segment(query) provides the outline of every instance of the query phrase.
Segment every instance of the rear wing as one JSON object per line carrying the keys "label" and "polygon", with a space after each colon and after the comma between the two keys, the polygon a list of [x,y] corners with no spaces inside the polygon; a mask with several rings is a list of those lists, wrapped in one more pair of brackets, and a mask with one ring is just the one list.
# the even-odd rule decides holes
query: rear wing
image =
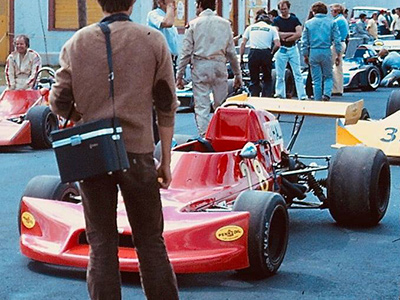
{"label": "rear wing", "polygon": [[363,105],[363,99],[353,103],[349,102],[330,102],[314,101],[296,100],[282,99],[258,97],[249,97],[245,94],[240,94],[229,98],[226,101],[227,104],[234,103],[246,105],[249,105],[259,110],[266,110],[273,113],[277,113],[301,115],[309,115],[325,117],[340,118],[344,118],[344,124],[347,125],[357,123],[361,116]]}

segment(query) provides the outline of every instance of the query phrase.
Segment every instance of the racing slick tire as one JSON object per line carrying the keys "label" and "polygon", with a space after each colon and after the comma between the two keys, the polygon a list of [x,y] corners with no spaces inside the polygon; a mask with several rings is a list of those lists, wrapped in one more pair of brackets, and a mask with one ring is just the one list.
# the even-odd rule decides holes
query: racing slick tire
{"label": "racing slick tire", "polygon": [[328,174],[327,187],[328,205],[331,216],[335,219],[338,224],[345,226],[363,226],[367,227],[377,225],[385,214],[388,206],[390,193],[390,169],[388,160],[386,156],[381,150],[374,148],[362,146],[356,146],[352,147],[344,147],[339,149],[333,162],[330,166]]}
{"label": "racing slick tire", "polygon": [[364,91],[373,91],[377,89],[378,88],[381,81],[381,76],[380,72],[378,68],[374,66],[369,66],[366,70],[364,74],[364,79],[363,81],[365,85],[361,86],[361,90]]}
{"label": "racing slick tire", "polygon": [[386,116],[384,117],[387,117],[400,110],[400,91],[396,90],[393,90],[390,95],[387,102],[386,111]]}
{"label": "racing slick tire", "polygon": [[49,107],[45,106],[34,106],[28,111],[27,116],[27,120],[30,121],[31,129],[31,147],[35,149],[46,149],[51,147],[52,143],[51,137],[50,133],[54,130],[58,129],[58,119],[56,115],[51,112]]}
{"label": "racing slick tire", "polygon": [[33,178],[29,181],[21,197],[19,208],[18,219],[18,226],[20,234],[21,232],[21,206],[23,197],[29,197],[68,202],[76,203],[81,202],[75,199],[74,196],[80,196],[79,186],[76,182],[70,183],[61,183],[61,180],[59,176],[41,175]]}
{"label": "racing slick tire", "polygon": [[235,201],[233,208],[234,211],[248,211],[250,214],[248,234],[248,245],[249,267],[239,271],[259,277],[267,277],[276,273],[284,258],[287,249],[289,226],[289,219],[285,202],[283,198],[279,193],[256,191],[251,190],[242,192]]}

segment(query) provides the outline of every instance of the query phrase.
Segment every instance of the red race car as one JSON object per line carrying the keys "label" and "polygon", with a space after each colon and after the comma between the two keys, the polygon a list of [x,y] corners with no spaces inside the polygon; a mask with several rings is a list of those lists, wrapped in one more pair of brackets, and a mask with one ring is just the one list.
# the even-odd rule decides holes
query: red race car
{"label": "red race car", "polygon": [[[50,132],[58,128],[58,119],[50,110],[48,106],[48,101],[49,89],[54,81],[54,69],[45,67],[39,70],[35,86],[35,89],[27,90],[5,90],[0,97],[0,146],[24,145],[28,144],[36,149],[51,148]],[[43,72],[47,72],[49,76],[45,78],[41,76]]]}
{"label": "red race car", "polygon": [[[376,225],[384,215],[388,204],[390,188],[390,174],[388,160],[381,150],[365,147],[346,147],[339,150],[336,158],[332,163],[329,156],[313,157],[288,154],[297,136],[302,120],[295,122],[295,129],[288,149],[284,148],[280,123],[271,112],[253,108],[250,97],[247,102],[227,102],[226,106],[217,109],[211,121],[205,138],[189,141],[175,147],[172,152],[172,164],[173,180],[169,189],[161,191],[165,224],[164,235],[170,259],[177,273],[191,273],[242,270],[260,276],[269,276],[277,272],[284,258],[288,241],[289,222],[287,207],[328,208],[336,221],[343,225]],[[89,259],[89,247],[86,239],[83,212],[78,184],[62,184],[57,176],[37,176],[30,181],[21,200],[19,212],[20,248],[24,255],[34,260],[53,264],[86,267]],[[120,196],[118,207],[118,223],[120,268],[124,271],[138,272],[138,261],[122,198]],[[358,118],[361,111],[357,105],[342,103],[333,110],[336,114],[350,120],[349,111]],[[303,106],[297,110],[305,114],[314,114],[315,101],[296,101]],[[292,104],[289,100],[272,99],[284,112]],[[329,169],[327,178],[316,179],[315,172]],[[305,163],[300,160],[322,159],[326,164]],[[336,103],[325,103],[329,107]]]}

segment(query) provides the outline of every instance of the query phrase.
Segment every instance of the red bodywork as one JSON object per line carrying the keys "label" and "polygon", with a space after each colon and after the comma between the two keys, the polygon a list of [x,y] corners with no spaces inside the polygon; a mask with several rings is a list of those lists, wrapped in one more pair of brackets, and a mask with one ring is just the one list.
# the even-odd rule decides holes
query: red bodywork
{"label": "red bodywork", "polygon": [[0,97],[0,146],[5,146],[29,144],[31,143],[31,130],[29,121],[25,120],[25,116],[31,107],[39,105],[48,105],[48,99],[49,91],[46,87],[39,90],[5,90]]}
{"label": "red bodywork", "polygon": [[[172,152],[172,166],[173,180],[169,189],[161,191],[165,224],[164,235],[170,259],[176,273],[210,272],[240,269],[249,267],[247,243],[249,213],[223,209],[215,209],[215,206],[228,207],[243,190],[254,189],[274,190],[279,189],[279,179],[273,173],[272,164],[280,161],[283,148],[279,124],[271,113],[243,108],[228,108],[218,108],[212,119],[205,138],[214,148],[215,152],[205,152],[204,143],[193,141],[176,147]],[[53,264],[87,267],[89,249],[86,240],[82,205],[58,201],[24,197],[21,204],[22,220],[26,211],[35,218],[34,224],[31,220],[21,223],[20,247],[23,254],[35,260]],[[131,232],[121,196],[118,207],[118,229],[120,236],[119,254],[121,271],[138,271],[138,260],[131,241]],[[265,147],[262,143],[256,144],[258,156],[254,159],[243,158],[239,155],[242,148],[248,141],[256,142],[267,139],[269,147]]]}

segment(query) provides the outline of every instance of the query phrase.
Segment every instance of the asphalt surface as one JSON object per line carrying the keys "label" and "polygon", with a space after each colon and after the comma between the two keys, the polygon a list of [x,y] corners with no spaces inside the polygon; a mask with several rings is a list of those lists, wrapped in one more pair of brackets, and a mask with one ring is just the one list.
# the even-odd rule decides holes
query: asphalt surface
{"label": "asphalt surface", "polygon": [[[290,210],[290,237],[286,256],[280,269],[275,276],[261,281],[241,276],[234,271],[208,274],[179,274],[178,279],[181,299],[227,299],[231,300],[260,299],[399,299],[400,265],[400,241],[399,206],[400,173],[399,166],[391,165],[391,197],[387,214],[377,227],[364,229],[349,229],[337,226],[327,210]],[[85,271],[80,269],[57,267],[35,262],[21,255],[18,243],[17,215],[20,198],[28,181],[36,175],[49,174],[58,174],[53,150],[35,151],[27,147],[0,148],[0,183],[2,187],[0,194],[0,284],[0,300],[45,299],[63,300],[88,299],[85,278]],[[314,155],[334,155],[336,151],[329,146],[335,142],[335,123],[333,119],[309,117],[306,120],[293,152]],[[374,93],[350,92],[340,98],[334,97],[332,101],[353,101],[363,98],[372,118],[376,119],[384,117],[386,102],[391,89],[380,89]],[[123,273],[123,299],[144,299],[137,274]],[[182,111],[177,114],[176,133],[187,134],[195,134],[194,117],[192,113]]]}

